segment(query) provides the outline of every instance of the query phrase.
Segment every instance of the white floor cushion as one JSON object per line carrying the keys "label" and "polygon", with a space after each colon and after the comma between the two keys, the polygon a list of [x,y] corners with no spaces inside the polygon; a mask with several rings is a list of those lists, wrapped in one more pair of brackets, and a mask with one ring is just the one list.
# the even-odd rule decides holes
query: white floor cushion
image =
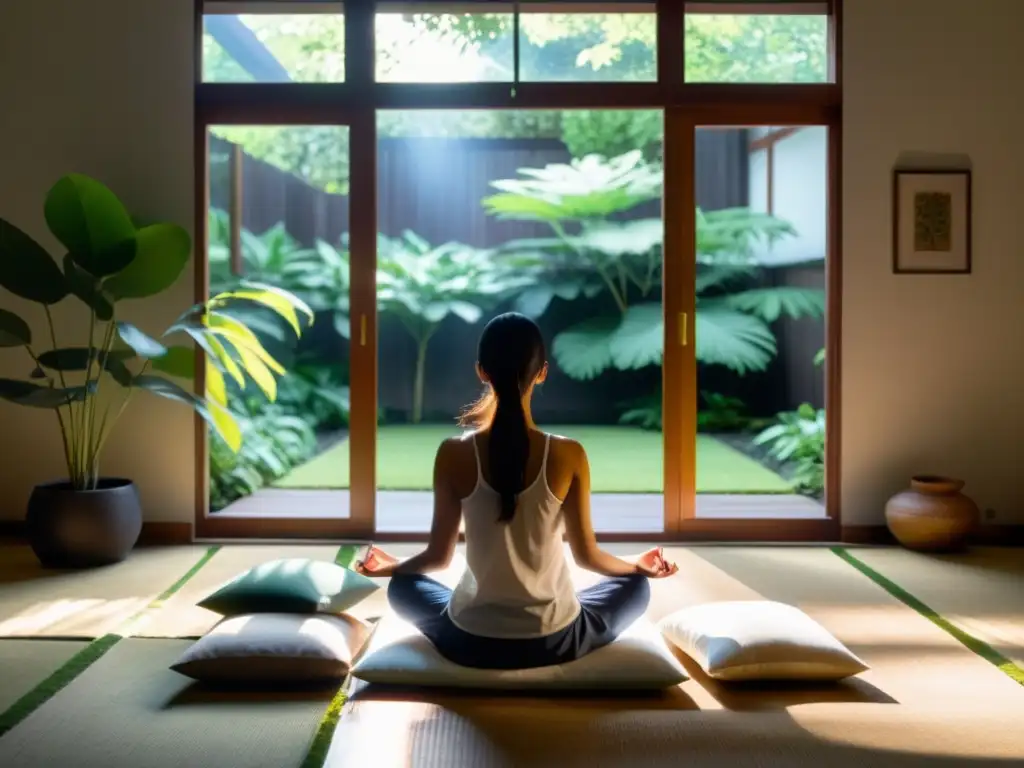
{"label": "white floor cushion", "polygon": [[367,644],[352,664],[351,675],[367,682],[383,684],[484,689],[544,689],[549,690],[594,689],[645,690],[673,687],[687,679],[685,671],[652,624],[644,619],[637,621],[613,643],[572,662],[560,665],[521,670],[486,670],[463,667],[446,660],[416,628],[390,613],[381,620]]}
{"label": "white floor cushion", "polygon": [[353,657],[364,644],[368,631],[361,622],[346,616],[261,613],[228,618],[221,622],[205,636],[189,647],[171,669],[197,680],[222,683],[300,683],[342,679],[347,674]]}
{"label": "white floor cushion", "polygon": [[773,601],[736,601],[705,604],[679,610],[658,623],[664,637],[697,662],[710,677],[725,681],[758,680],[839,680],[865,671],[868,667],[827,630],[798,608]]}

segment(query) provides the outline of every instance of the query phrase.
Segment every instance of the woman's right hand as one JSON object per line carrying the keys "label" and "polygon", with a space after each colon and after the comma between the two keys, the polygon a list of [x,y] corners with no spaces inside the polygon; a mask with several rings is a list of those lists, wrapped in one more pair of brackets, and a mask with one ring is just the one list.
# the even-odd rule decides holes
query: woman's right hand
{"label": "woman's right hand", "polygon": [[369,552],[365,560],[355,563],[355,571],[365,576],[372,577],[381,577],[390,576],[393,569],[399,562],[398,558],[391,555],[376,547],[372,547]]}
{"label": "woman's right hand", "polygon": [[664,560],[662,548],[656,547],[642,554],[636,561],[636,566],[638,571],[649,578],[664,578],[672,575],[678,572],[678,566],[674,563]]}

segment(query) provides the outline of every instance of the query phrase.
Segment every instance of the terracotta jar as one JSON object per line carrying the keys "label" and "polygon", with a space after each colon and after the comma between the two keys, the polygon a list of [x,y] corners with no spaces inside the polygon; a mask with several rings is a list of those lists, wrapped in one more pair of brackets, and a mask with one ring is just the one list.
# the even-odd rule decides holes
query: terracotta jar
{"label": "terracotta jar", "polygon": [[961,492],[965,481],[940,476],[918,475],[911,478],[911,487],[895,495],[887,502],[885,510],[888,527],[897,540],[908,549],[932,552],[956,550],[965,547],[968,538],[979,522],[979,510],[975,502]]}

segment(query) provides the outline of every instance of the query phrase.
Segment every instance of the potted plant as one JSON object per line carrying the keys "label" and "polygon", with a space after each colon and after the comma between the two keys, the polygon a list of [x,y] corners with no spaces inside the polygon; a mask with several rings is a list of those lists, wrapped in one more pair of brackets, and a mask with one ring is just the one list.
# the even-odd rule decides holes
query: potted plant
{"label": "potted plant", "polygon": [[[276,397],[276,376],[285,373],[242,319],[254,305],[280,316],[301,335],[300,313],[312,321],[310,308],[286,291],[250,283],[187,309],[157,340],[119,316],[120,302],[147,298],[167,290],[181,275],[191,252],[191,238],[183,228],[167,222],[138,227],[114,193],[96,180],[78,174],[61,178],[47,195],[44,212],[48,228],[67,251],[59,265],[38,242],[14,225],[0,218],[0,285],[14,295],[41,306],[45,324],[40,335],[18,314],[0,308],[0,347],[23,350],[27,379],[0,378],[0,399],[53,412],[60,429],[68,477],[37,486],[30,497],[26,519],[30,544],[44,566],[83,567],[122,561],[137,541],[143,523],[138,492],[131,479],[102,476],[100,458],[114,425],[138,390],[177,401],[197,411],[235,452],[241,447],[242,431],[227,407],[226,374],[243,388],[250,379],[272,399]],[[87,311],[78,345],[60,345],[50,308],[69,297],[78,300]],[[200,397],[173,380],[194,377],[195,342],[206,352],[206,395]],[[165,337],[180,337],[184,344],[166,344]]]}

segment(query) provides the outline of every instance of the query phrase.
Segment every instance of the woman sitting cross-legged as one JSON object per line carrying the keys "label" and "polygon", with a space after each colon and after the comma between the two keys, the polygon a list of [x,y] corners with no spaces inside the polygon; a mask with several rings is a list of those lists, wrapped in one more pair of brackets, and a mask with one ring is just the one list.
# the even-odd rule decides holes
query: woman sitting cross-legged
{"label": "woman sitting cross-legged", "polygon": [[[415,625],[447,659],[462,666],[496,669],[525,669],[569,662],[610,643],[645,612],[650,598],[648,579],[671,576],[678,570],[654,548],[633,564],[599,549],[590,518],[590,467],[583,447],[575,441],[541,432],[531,418],[530,403],[535,386],[546,380],[547,364],[542,336],[536,324],[522,314],[510,313],[494,318],[484,329],[479,345],[477,371],[487,390],[463,417],[463,424],[474,430],[443,442],[436,456],[433,479],[434,510],[429,542],[423,552],[402,562],[374,547],[356,568],[370,577],[391,577],[387,598],[398,615]],[[464,517],[467,569],[454,591],[423,574],[449,566]],[[609,578],[576,594],[563,548],[563,532],[578,565]]]}

